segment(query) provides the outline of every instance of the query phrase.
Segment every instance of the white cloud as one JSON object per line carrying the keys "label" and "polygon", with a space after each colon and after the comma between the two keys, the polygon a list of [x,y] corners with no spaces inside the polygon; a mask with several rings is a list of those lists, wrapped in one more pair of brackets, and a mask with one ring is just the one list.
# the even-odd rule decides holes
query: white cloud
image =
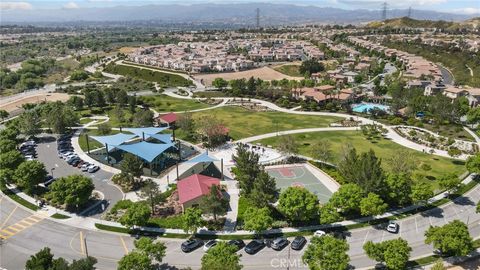
{"label": "white cloud", "polygon": [[418,6],[416,5],[425,6],[439,4],[448,2],[445,0],[405,0],[401,1],[395,0],[332,0],[338,3],[360,7],[380,7],[385,1],[389,6],[391,8],[403,7],[414,6]]}
{"label": "white cloud", "polygon": [[78,9],[79,7],[77,3],[74,2],[70,2],[68,3],[64,5],[63,4],[63,8],[68,9]]}
{"label": "white cloud", "polygon": [[29,10],[33,8],[31,4],[27,2],[4,2],[0,1],[0,9],[3,10]]}
{"label": "white cloud", "polygon": [[454,9],[453,12],[463,14],[471,15],[476,14],[480,14],[480,8],[463,8],[459,9]]}

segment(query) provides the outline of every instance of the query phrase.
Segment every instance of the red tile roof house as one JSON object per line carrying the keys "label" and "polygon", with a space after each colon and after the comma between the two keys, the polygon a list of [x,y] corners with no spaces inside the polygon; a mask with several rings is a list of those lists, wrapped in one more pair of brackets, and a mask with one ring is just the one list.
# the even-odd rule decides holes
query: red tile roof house
{"label": "red tile roof house", "polygon": [[174,125],[178,118],[177,114],[176,114],[172,112],[170,113],[158,116],[156,119],[156,122],[160,124],[161,123],[170,125]]}
{"label": "red tile roof house", "polygon": [[[203,197],[208,195],[210,192],[211,186],[216,185],[220,187],[220,179],[198,174],[194,174],[190,176],[178,181],[177,184],[177,189],[179,197],[179,202],[182,206],[184,212],[186,208],[199,205]],[[221,193],[218,195],[222,196]]]}

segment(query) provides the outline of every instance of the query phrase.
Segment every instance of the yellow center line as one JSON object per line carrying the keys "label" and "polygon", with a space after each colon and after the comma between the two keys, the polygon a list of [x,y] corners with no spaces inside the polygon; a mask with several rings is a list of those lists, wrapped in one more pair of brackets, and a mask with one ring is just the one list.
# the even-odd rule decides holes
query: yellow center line
{"label": "yellow center line", "polygon": [[119,236],[120,239],[126,255],[130,252],[129,251],[124,240],[122,236]]}
{"label": "yellow center line", "polygon": [[86,254],[85,251],[84,240],[83,235],[83,231],[80,231],[79,238],[80,240],[81,252],[84,256]]}
{"label": "yellow center line", "polygon": [[10,232],[9,230],[5,229],[1,231],[3,234],[9,234],[7,235],[12,236],[16,233],[14,232]]}
{"label": "yellow center line", "polygon": [[0,227],[0,229],[3,228],[8,221],[11,217],[18,207],[18,204],[7,217],[5,221],[4,221]]}

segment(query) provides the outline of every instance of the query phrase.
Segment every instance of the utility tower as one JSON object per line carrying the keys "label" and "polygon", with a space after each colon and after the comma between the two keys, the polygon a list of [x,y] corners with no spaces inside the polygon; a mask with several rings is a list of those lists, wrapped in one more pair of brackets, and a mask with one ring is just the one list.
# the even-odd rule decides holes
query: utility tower
{"label": "utility tower", "polygon": [[412,7],[409,7],[408,12],[408,16],[406,17],[411,18],[412,14]]}
{"label": "utility tower", "polygon": [[260,28],[260,10],[258,7],[256,10],[256,28]]}
{"label": "utility tower", "polygon": [[386,20],[387,18],[387,10],[388,6],[387,2],[384,2],[382,5],[382,20]]}

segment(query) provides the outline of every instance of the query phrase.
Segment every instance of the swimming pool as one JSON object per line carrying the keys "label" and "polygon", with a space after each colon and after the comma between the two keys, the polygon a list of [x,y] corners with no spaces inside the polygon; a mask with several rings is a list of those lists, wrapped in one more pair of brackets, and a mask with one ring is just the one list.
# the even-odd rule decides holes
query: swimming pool
{"label": "swimming pool", "polygon": [[387,112],[389,111],[390,107],[386,105],[377,104],[369,103],[362,103],[358,104],[355,104],[351,107],[353,107],[352,111],[359,113],[369,113],[370,110],[374,108],[376,108],[384,111]]}

